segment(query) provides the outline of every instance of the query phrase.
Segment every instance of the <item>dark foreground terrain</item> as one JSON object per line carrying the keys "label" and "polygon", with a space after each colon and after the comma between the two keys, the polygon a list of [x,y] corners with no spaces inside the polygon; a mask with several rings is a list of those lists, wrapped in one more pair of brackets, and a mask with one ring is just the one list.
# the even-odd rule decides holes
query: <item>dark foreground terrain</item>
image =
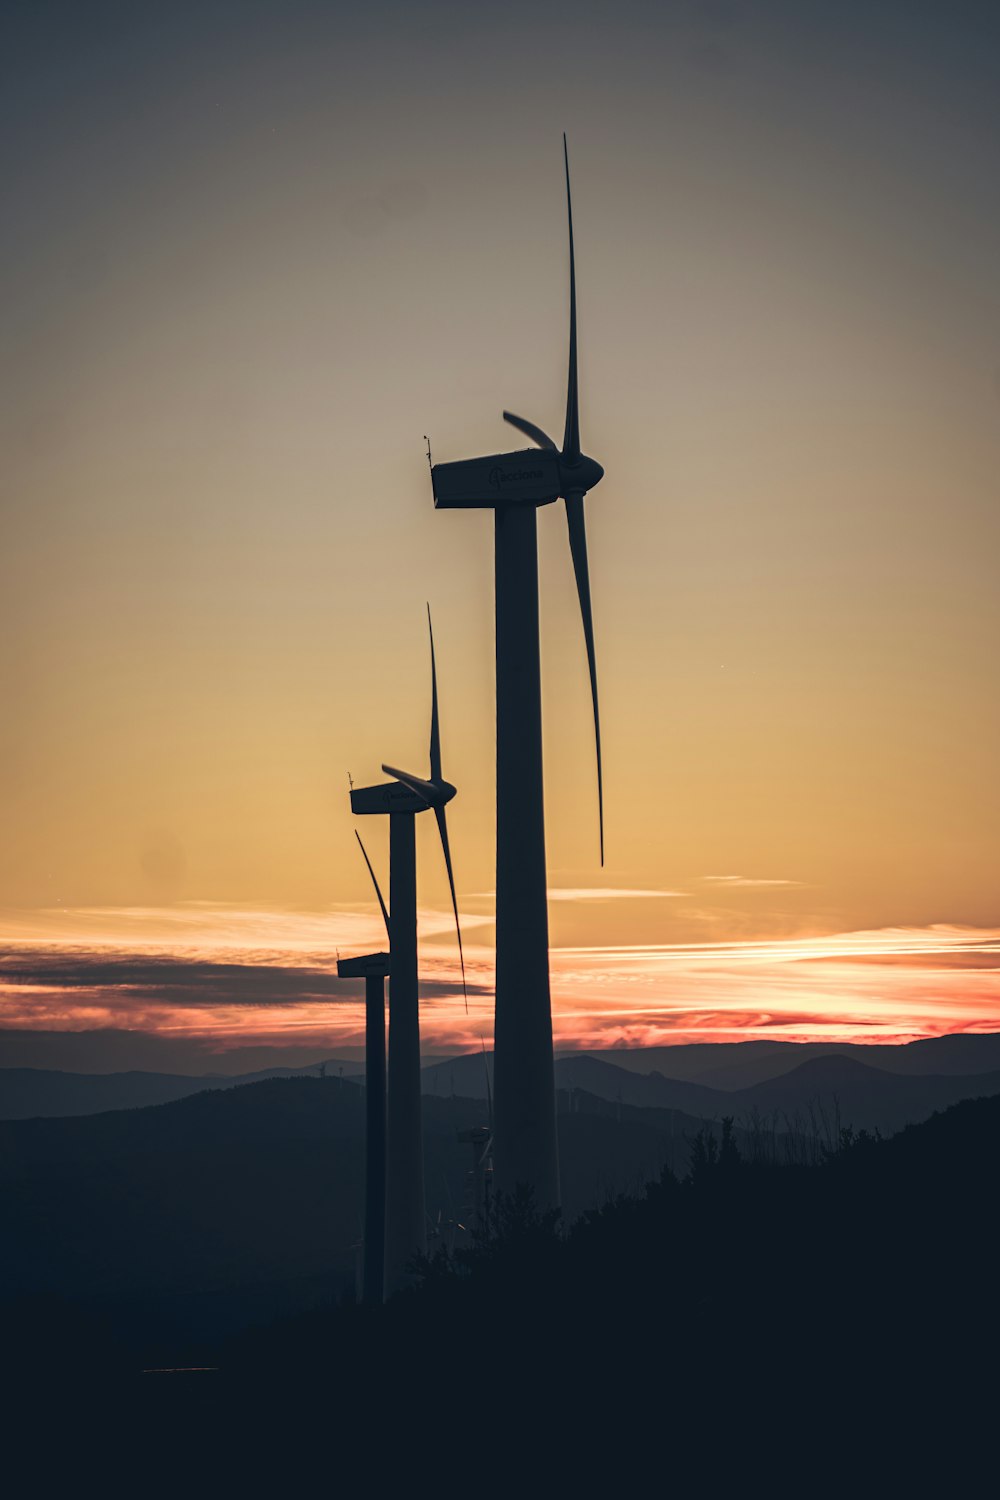
{"label": "dark foreground terrain", "polygon": [[[9,1307],[14,1298],[65,1299],[103,1335],[89,1334],[87,1358],[95,1358],[110,1337],[129,1367],[204,1362],[206,1349],[227,1332],[354,1294],[363,1212],[364,1090],[347,1079],[299,1077],[203,1092],[168,1104],[80,1117],[0,1122],[0,1293]],[[564,1203],[568,1220],[620,1191],[636,1191],[667,1162],[682,1168],[701,1121],[677,1111],[638,1110],[579,1094],[560,1117]],[[473,1099],[425,1099],[425,1179],[431,1244],[468,1240],[470,1147],[457,1141],[458,1132],[486,1122],[486,1107]]]}
{"label": "dark foreground terrain", "polygon": [[[997,1273],[1000,1097],[969,1099],[887,1140],[852,1131],[806,1148],[792,1137],[612,1111],[604,1100],[560,1118],[568,1201],[582,1208],[571,1224],[540,1218],[525,1198],[499,1202],[488,1237],[441,1236],[414,1289],[374,1312],[354,1305],[349,1272],[331,1273],[338,1229],[328,1215],[334,1193],[358,1193],[361,1132],[360,1089],[295,1078],[87,1120],[16,1122],[0,1131],[4,1209],[5,1358],[21,1389],[47,1410],[57,1391],[128,1413],[128,1435],[169,1456],[198,1449],[253,1494],[246,1472],[277,1432],[303,1477],[335,1448],[342,1475],[355,1463],[387,1483],[423,1472],[504,1473],[503,1494],[531,1479],[583,1490],[667,1488],[666,1477],[706,1494],[825,1493],[836,1472],[836,1493],[897,1493],[920,1477],[939,1493],[983,1493],[973,1457],[995,1425],[1000,1324]],[[464,1155],[454,1129],[479,1118],[474,1102],[428,1100],[428,1156],[456,1199],[464,1190]],[[644,1151],[671,1161],[639,1188],[634,1170]],[[210,1367],[202,1373],[141,1373],[162,1364]]]}

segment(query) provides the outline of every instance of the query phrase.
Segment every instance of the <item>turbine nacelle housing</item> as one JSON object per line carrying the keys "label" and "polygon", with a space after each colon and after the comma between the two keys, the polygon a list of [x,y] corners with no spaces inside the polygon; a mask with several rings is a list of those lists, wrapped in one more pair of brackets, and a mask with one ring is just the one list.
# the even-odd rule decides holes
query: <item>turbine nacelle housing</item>
{"label": "turbine nacelle housing", "polygon": [[386,764],[382,764],[382,769],[384,773],[395,778],[415,796],[420,799],[422,808],[442,808],[457,795],[457,787],[441,778],[426,780]]}
{"label": "turbine nacelle housing", "polygon": [[[355,815],[402,814],[413,815],[428,810],[433,811],[441,842],[453,908],[462,974],[463,994],[466,994],[464,958],[445,807],[457,794],[457,788],[441,774],[441,751],[436,666],[432,625],[428,605],[428,624],[431,653],[431,716],[429,749],[430,777],[425,779],[383,763],[382,772],[393,778],[390,782],[367,788],[351,788],[351,806]],[[374,884],[388,932],[390,928],[390,919],[363,844],[357,836]]]}
{"label": "turbine nacelle housing", "polygon": [[543,448],[530,449],[435,465],[431,469],[435,508],[494,508],[506,504],[547,505],[568,494],[586,492],[603,478],[604,469],[595,461],[583,455],[570,464],[556,450]]}
{"label": "turbine nacelle housing", "polygon": [[338,978],[351,978],[388,977],[390,973],[390,954],[383,952],[338,960],[337,968]]}
{"label": "turbine nacelle housing", "polygon": [[357,816],[390,814],[395,813],[417,813],[426,809],[429,803],[409,787],[394,779],[389,782],[368,787],[352,788],[350,794],[352,812]]}

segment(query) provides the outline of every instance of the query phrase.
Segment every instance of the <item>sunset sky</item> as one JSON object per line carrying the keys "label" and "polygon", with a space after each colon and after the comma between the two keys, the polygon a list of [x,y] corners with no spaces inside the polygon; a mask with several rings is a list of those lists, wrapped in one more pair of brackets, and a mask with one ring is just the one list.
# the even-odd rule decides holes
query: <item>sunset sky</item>
{"label": "sunset sky", "polygon": [[[21,1031],[132,1030],[189,1043],[188,1059],[256,1044],[315,1057],[361,1041],[358,987],[332,979],[337,955],[379,944],[381,927],[353,836],[347,783],[379,780],[380,761],[425,769],[430,699],[425,600],[434,611],[450,829],[472,990],[466,1019],[434,820],[417,820],[425,1038],[430,1048],[476,1046],[491,1030],[494,767],[492,517],[433,509],[423,434],[437,462],[513,446],[504,405],[559,433],[565,394],[568,284],[560,132],[569,133],[577,237],[583,444],[608,473],[587,504],[605,759],[607,867],[600,869],[589,689],[562,504],[539,512],[552,975],[557,1044],[590,1046],[746,1035],[880,1040],[1000,1026],[1000,692],[1000,276],[1000,13],[994,5],[913,0],[632,0],[493,6],[240,0],[140,4],[7,4],[0,34],[6,232],[0,238],[0,850],[0,1025]],[[387,828],[370,818],[362,831],[380,875],[387,873]]]}

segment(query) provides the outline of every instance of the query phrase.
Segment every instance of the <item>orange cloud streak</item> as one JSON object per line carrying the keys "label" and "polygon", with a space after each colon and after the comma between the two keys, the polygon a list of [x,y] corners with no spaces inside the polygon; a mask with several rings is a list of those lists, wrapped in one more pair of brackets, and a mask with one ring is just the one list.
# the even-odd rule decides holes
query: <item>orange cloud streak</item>
{"label": "orange cloud streak", "polygon": [[[659,1045],[688,1040],[734,1040],[765,1036],[790,1040],[886,1041],[1000,1028],[1000,930],[938,925],[753,942],[553,948],[551,956],[554,1031],[559,1048]],[[336,951],[357,951],[379,946],[385,935],[375,918],[350,908],[327,913],[258,912],[194,905],[181,908],[41,912],[0,925],[0,989],[4,1027],[66,1031],[114,1027],[202,1039],[220,1052],[237,1045],[355,1047],[363,1041],[363,1010],[357,985],[336,980]],[[421,921],[422,1030],[429,1050],[477,1048],[493,1032],[492,948],[466,946],[470,1014],[465,1014],[446,913],[422,912]],[[489,920],[471,915],[462,922],[468,932]]]}

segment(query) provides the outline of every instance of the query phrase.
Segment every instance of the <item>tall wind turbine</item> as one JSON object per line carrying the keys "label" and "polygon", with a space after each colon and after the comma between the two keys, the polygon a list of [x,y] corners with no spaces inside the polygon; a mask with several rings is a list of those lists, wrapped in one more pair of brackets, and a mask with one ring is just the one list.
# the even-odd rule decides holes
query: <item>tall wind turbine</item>
{"label": "tall wind turbine", "polygon": [[[385,1049],[385,980],[390,972],[390,954],[381,952],[342,960],[338,958],[338,978],[364,977],[366,989],[365,1074],[366,1100],[365,1201],[362,1296],[366,1305],[381,1305],[384,1293],[385,1238],[385,1146],[386,1124]],[[356,835],[371,877],[389,936],[389,918],[378,882],[360,836]]]}
{"label": "tall wind turbine", "polygon": [[532,1186],[540,1209],[559,1206],[559,1182],[549,976],[543,793],[536,508],[563,498],[587,654],[594,717],[601,865],[604,861],[602,768],[596,666],[583,497],[603,478],[603,467],[582,452],[579,413],[575,260],[567,146],[564,138],[570,269],[569,363],[565,424],[562,449],[538,426],[506,410],[503,418],[533,441],[537,447],[432,467],[432,482],[436,508],[492,508],[495,516],[497,751],[496,1004],[495,1029],[495,1158],[498,1188],[510,1193],[519,1182]]}
{"label": "tall wind turbine", "polygon": [[382,769],[393,780],[375,786],[351,789],[351,806],[355,816],[388,815],[390,824],[390,967],[386,1182],[385,1292],[387,1296],[406,1283],[406,1266],[415,1254],[426,1252],[426,1234],[423,1165],[417,954],[415,815],[433,809],[442,844],[454,912],[464,986],[464,961],[445,809],[457,789],[442,777],[436,669],[432,628],[428,609],[432,674],[430,746],[430,777],[425,779],[383,764]]}

